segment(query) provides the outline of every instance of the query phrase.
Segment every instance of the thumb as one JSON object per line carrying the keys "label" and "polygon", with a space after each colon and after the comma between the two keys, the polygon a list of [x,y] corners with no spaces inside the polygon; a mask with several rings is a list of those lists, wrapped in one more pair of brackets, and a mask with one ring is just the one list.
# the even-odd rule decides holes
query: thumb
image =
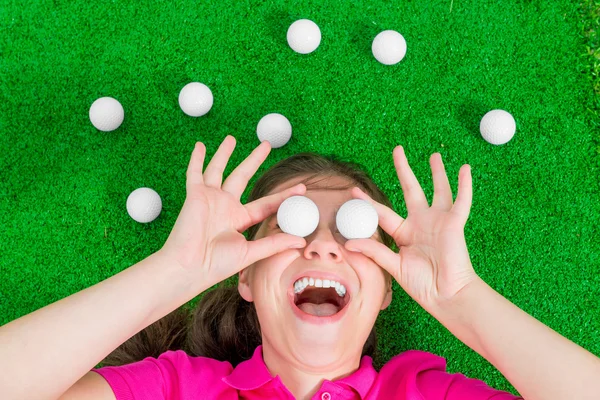
{"label": "thumb", "polygon": [[274,235],[269,236],[256,240],[248,241],[248,249],[244,263],[244,267],[252,264],[255,262],[291,248],[300,248],[306,246],[306,242],[303,238],[285,233],[279,233]]}
{"label": "thumb", "polygon": [[400,265],[400,255],[396,253],[380,242],[372,239],[353,239],[347,241],[345,244],[345,248],[352,252],[360,252],[371,259],[388,272],[398,281]]}

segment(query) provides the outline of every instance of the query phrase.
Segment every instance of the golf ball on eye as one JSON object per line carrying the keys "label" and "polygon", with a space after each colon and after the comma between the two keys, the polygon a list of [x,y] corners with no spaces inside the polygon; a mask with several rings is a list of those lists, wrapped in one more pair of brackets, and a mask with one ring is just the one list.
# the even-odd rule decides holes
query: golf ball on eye
{"label": "golf ball on eye", "polygon": [[265,140],[269,141],[272,148],[278,148],[283,146],[290,140],[292,133],[292,127],[288,119],[283,115],[276,113],[272,113],[264,116],[259,122],[257,126],[257,135],[261,143]]}
{"label": "golf ball on eye", "polygon": [[289,28],[287,32],[287,40],[290,47],[295,51],[302,54],[307,54],[313,52],[319,46],[321,39],[321,33],[319,27],[313,21],[306,19],[302,19],[294,22]]}
{"label": "golf ball on eye", "polygon": [[197,82],[191,82],[184,86],[180,92],[178,100],[181,108],[185,114],[194,117],[202,116],[209,112],[213,104],[213,96],[211,90],[204,84]]}
{"label": "golf ball on eye", "polygon": [[111,97],[102,97],[93,102],[89,111],[89,117],[91,122],[98,130],[105,131],[112,131],[118,128],[124,120],[124,110],[121,104],[115,99]]}
{"label": "golf ball on eye", "polygon": [[279,227],[283,232],[301,237],[305,237],[314,232],[318,225],[319,221],[319,211],[317,205],[311,200],[304,196],[291,196],[282,202],[277,213],[277,219]]}
{"label": "golf ball on eye", "polygon": [[387,65],[392,65],[401,61],[405,56],[407,48],[405,38],[399,33],[392,30],[387,30],[379,33],[372,42],[372,52],[375,58],[381,63]]}
{"label": "golf ball on eye", "polygon": [[144,187],[135,190],[127,197],[126,207],[129,215],[136,221],[142,223],[147,223],[152,221],[157,218],[161,211],[162,207],[161,199],[157,192],[150,188]]}
{"label": "golf ball on eye", "polygon": [[511,140],[515,133],[516,129],[516,123],[512,115],[506,111],[498,109],[494,109],[485,114],[480,123],[480,131],[483,138],[489,143],[497,145],[504,144]]}
{"label": "golf ball on eye", "polygon": [[336,215],[336,224],[339,232],[347,239],[353,239],[370,238],[376,232],[378,225],[378,215],[374,207],[367,201],[360,199],[354,199],[346,202],[341,206]]}

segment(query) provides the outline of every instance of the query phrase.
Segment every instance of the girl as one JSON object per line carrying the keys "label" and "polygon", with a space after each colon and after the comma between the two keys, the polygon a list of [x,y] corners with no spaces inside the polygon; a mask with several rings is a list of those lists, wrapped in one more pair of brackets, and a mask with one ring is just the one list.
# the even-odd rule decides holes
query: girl
{"label": "girl", "polygon": [[[393,358],[378,371],[372,367],[373,328],[378,312],[391,304],[393,279],[415,300],[461,340],[493,364],[526,399],[600,399],[600,359],[537,321],[504,298],[478,277],[471,264],[463,232],[471,207],[472,190],[469,165],[459,171],[459,186],[455,204],[439,152],[430,158],[434,184],[434,198],[431,208],[411,169],[400,145],[392,153],[408,211],[406,220],[395,213],[386,197],[364,173],[352,165],[304,153],[278,163],[258,180],[245,206],[239,200],[250,180],[270,152],[269,142],[263,142],[222,182],[222,175],[236,143],[233,137],[227,136],[204,171],[205,146],[197,142],[188,166],[185,203],[163,248],[115,276],[0,327],[0,399],[214,399],[257,398],[306,399],[518,399],[512,394],[495,390],[480,381],[445,372],[445,359],[426,352],[408,351]],[[188,353],[176,348],[183,343],[159,343],[158,349],[173,348],[151,357],[138,354],[126,365],[92,368],[120,345],[166,315],[177,316],[173,311],[205,290],[239,272],[239,283],[236,292],[210,291],[199,305],[189,333]],[[354,197],[371,202],[379,214],[379,231],[368,239],[346,240],[335,230],[335,210]],[[318,205],[321,217],[316,231],[304,239],[279,231],[275,215],[281,202],[292,195],[306,195]],[[142,344],[148,336],[138,335],[112,355],[115,361]],[[319,282],[333,281],[335,288],[316,288]],[[186,329],[181,319],[174,329]],[[241,233],[249,229],[249,242]],[[394,243],[401,251],[391,251]]]}

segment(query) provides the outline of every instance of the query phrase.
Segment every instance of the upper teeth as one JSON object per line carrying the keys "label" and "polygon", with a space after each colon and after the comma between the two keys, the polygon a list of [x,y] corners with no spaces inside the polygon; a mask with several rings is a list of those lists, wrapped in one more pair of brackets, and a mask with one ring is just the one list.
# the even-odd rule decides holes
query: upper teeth
{"label": "upper teeth", "polygon": [[346,293],[346,289],[343,285],[336,281],[329,279],[317,279],[306,277],[304,277],[297,280],[294,284],[294,293],[297,294],[301,293],[308,286],[320,287],[325,288],[334,288],[339,296],[343,298]]}

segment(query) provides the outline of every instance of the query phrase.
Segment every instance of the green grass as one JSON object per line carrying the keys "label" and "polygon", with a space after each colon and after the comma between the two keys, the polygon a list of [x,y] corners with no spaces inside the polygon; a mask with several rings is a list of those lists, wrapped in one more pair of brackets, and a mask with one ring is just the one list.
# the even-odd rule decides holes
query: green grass
{"label": "green grass", "polygon": [[591,82],[595,96],[590,111],[598,118],[595,118],[597,135],[596,138],[598,144],[597,151],[600,155],[600,124],[597,123],[600,121],[600,31],[600,2],[591,0],[583,0],[581,3],[581,25],[582,37],[584,38],[585,52],[589,61],[589,65],[588,76]]}
{"label": "green grass", "polygon": [[[428,158],[434,151],[442,154],[455,196],[460,165],[471,164],[473,180],[473,207],[464,232],[473,264],[479,275],[506,298],[559,333],[596,354],[600,354],[600,243],[598,239],[600,143],[600,90],[598,36],[599,4],[593,1],[573,2],[516,1],[511,6],[473,1],[349,2],[275,1],[197,2],[185,1],[98,2],[58,1],[4,2],[0,10],[0,323],[4,324],[112,276],[158,250],[167,238],[185,198],[185,172],[195,140],[205,142],[210,158],[227,133],[236,136],[238,144],[226,172],[231,172],[258,144],[255,125],[267,112],[286,114],[294,129],[290,144],[274,150],[258,172],[301,150],[335,154],[362,163],[392,200],[401,216],[407,213],[390,154],[394,146],[401,144],[430,202],[433,190]],[[448,370],[482,380],[495,388],[516,392],[499,371],[454,336],[395,285],[395,300],[378,318],[380,353],[376,365],[409,348],[432,352],[448,359]],[[509,111],[517,121],[517,133],[509,143],[499,146],[487,144],[478,133],[479,120],[487,111],[497,108]],[[130,192],[141,186],[153,187],[162,197],[163,210],[157,221],[142,225],[129,218],[124,205]],[[409,45],[405,60],[394,66],[380,65],[369,52],[373,36],[385,29],[398,30]],[[313,54],[297,55],[286,45],[286,27],[299,18],[312,18],[321,28],[323,41]],[[117,98],[126,110],[124,124],[115,132],[98,132],[88,120],[89,105],[103,95]],[[192,81],[203,82],[214,91],[214,107],[205,117],[189,118],[179,108],[177,98],[182,86]]]}

